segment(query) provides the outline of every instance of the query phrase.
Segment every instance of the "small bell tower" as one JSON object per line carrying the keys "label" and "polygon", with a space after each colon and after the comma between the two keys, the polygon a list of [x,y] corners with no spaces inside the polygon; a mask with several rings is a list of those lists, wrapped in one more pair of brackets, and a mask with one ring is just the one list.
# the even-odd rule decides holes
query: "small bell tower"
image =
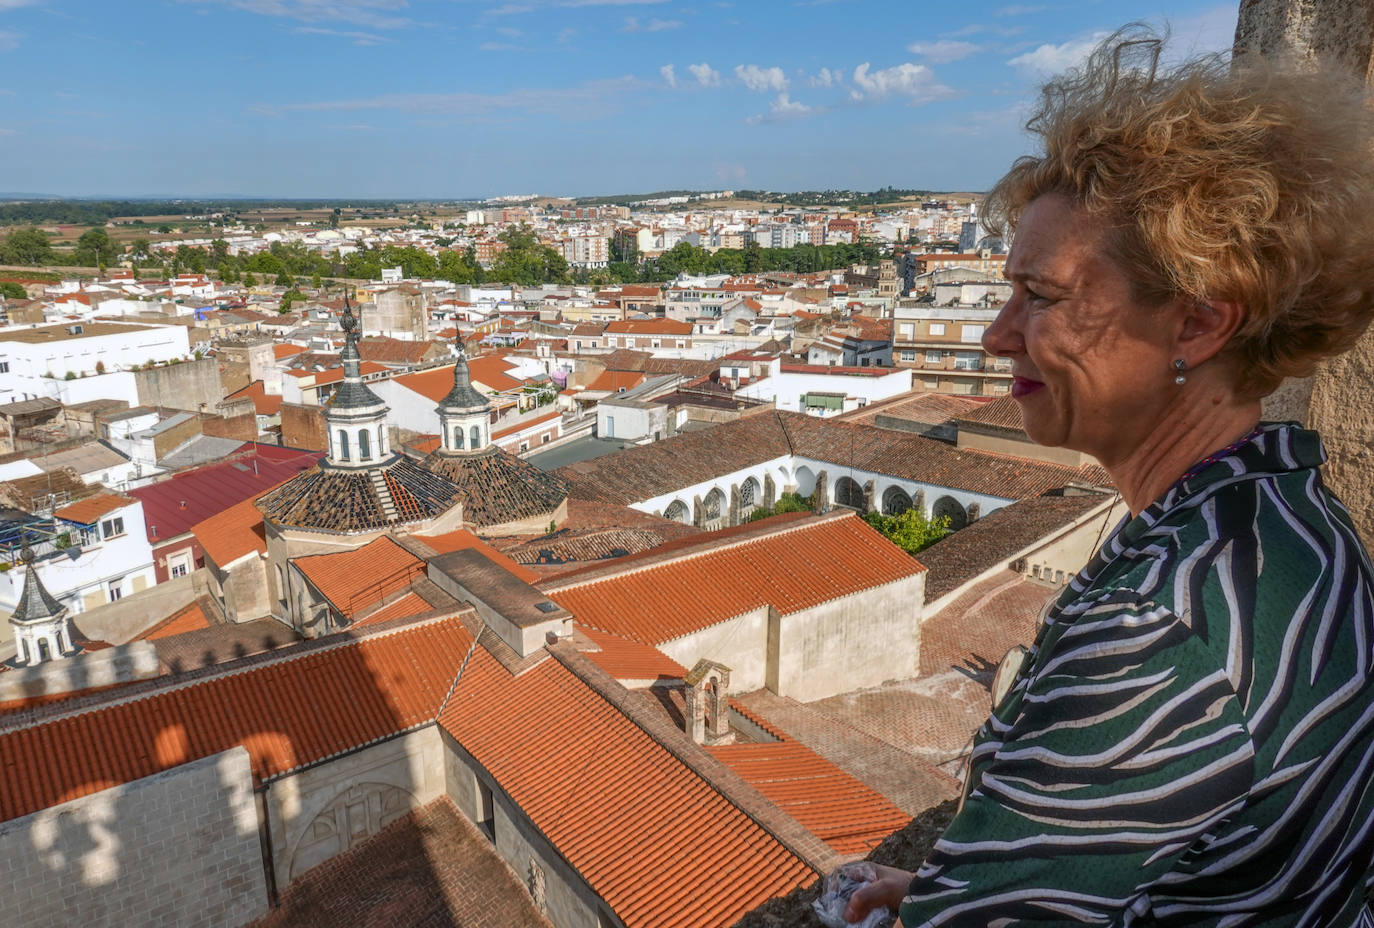
{"label": "small bell tower", "polygon": [[490,445],[490,422],[491,402],[471,385],[470,372],[460,333],[455,336],[458,355],[454,370],[454,386],[437,406],[442,431],[441,452],[449,454],[475,454],[485,451]]}
{"label": "small bell tower", "polygon": [[17,666],[34,666],[43,662],[72,656],[80,650],[73,642],[67,608],[44,588],[34,563],[34,554],[26,544],[20,557],[25,567],[24,587],[18,604],[9,620],[12,627],[17,651],[14,661]]}
{"label": "small bell tower", "polygon": [[345,293],[345,304],[339,321],[345,336],[345,346],[340,354],[345,378],[328,402],[324,415],[328,436],[328,465],[341,468],[367,468],[386,461],[392,457],[386,425],[388,406],[362,381],[360,356],[357,346],[359,324]]}

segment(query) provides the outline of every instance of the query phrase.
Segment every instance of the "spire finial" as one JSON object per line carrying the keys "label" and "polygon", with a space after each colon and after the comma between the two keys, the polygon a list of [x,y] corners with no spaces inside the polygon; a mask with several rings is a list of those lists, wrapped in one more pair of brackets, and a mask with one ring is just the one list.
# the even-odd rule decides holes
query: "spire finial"
{"label": "spire finial", "polygon": [[26,540],[22,547],[20,559],[26,568],[31,568],[35,560],[35,556],[31,546]]}

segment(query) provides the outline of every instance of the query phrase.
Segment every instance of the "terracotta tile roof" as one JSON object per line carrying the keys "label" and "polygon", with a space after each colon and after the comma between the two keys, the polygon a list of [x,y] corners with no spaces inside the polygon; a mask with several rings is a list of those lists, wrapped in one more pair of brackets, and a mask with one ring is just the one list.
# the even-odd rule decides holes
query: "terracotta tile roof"
{"label": "terracotta tile roof", "polygon": [[433,720],[470,640],[459,620],[449,618],[292,655],[240,671],[168,686],[164,684],[123,701],[54,715],[26,727],[0,733],[0,755],[6,786],[0,793],[0,822],[227,750],[240,743],[248,750],[257,782]]}
{"label": "terracotta tile roof", "polygon": [[357,345],[360,357],[365,361],[372,361],[380,363],[419,363],[433,346],[430,341],[403,340],[379,336],[360,339]]}
{"label": "terracotta tile roof", "polygon": [[774,743],[746,743],[712,747],[710,752],[838,853],[863,855],[908,823],[911,817],[887,799],[799,742],[785,739]]}
{"label": "terracotta tile roof", "polygon": [[348,618],[410,585],[425,575],[425,562],[385,535],[359,548],[343,552],[299,557],[291,561],[320,593]]}
{"label": "terracotta tile roof", "polygon": [[543,587],[551,599],[572,612],[577,623],[647,644],[663,643],[768,605],[786,616],[834,599],[917,574],[926,569],[848,510],[816,517],[801,514],[791,519],[772,519],[686,540],[601,568],[548,581]]}
{"label": "terracotta tile roof", "polygon": [[[557,660],[546,660],[514,678],[482,649],[476,650],[441,718],[441,723],[490,774],[628,928],[692,928],[731,924],[761,901],[812,881],[815,874],[757,823]],[[696,891],[706,873],[715,874],[710,892]]]}
{"label": "terracotta tile roof", "polygon": [[[305,471],[258,499],[259,510],[276,524],[338,533],[370,531],[388,526],[415,523],[434,518],[452,508],[463,496],[462,491],[448,480],[403,456],[399,456],[383,468],[348,470],[317,465],[313,470]],[[377,473],[381,474],[391,498],[393,508],[388,512],[377,493],[371,477]]]}
{"label": "terracotta tile roof", "polygon": [[76,502],[55,511],[53,515],[57,518],[84,525],[91,525],[97,522],[104,516],[117,510],[134,504],[137,501],[121,494],[109,493],[98,493],[98,494]]}
{"label": "terracotta tile roof", "polygon": [[613,393],[622,390],[632,389],[645,381],[645,376],[637,372],[606,370],[585,387],[585,391],[605,391]]}
{"label": "terracotta tile roof", "polygon": [[273,345],[274,359],[281,360],[305,352],[305,348],[297,345],[277,343]]}
{"label": "terracotta tile roof", "polygon": [[450,454],[437,450],[424,459],[423,467],[449,481],[466,496],[463,517],[466,522],[484,528],[520,520],[535,518],[553,520],[557,509],[568,497],[567,481],[555,474],[541,470],[525,460],[496,446],[491,446],[484,452],[472,455]]}
{"label": "terracotta tile roof", "polygon": [[988,398],[924,392],[916,392],[902,395],[885,401],[871,402],[866,406],[843,414],[837,418],[843,421],[872,423],[878,415],[926,425],[941,425],[956,417],[987,404]]}
{"label": "terracotta tile roof", "polygon": [[532,583],[539,579],[537,575],[522,566],[466,529],[437,535],[418,535],[413,536],[434,551],[436,555],[461,550],[475,550],[491,561],[528,583]]}
{"label": "terracotta tile roof", "polygon": [[[920,559],[928,568],[925,595],[927,603],[938,598],[1032,545],[1066,528],[1096,508],[1108,508],[1114,498],[1110,494],[1087,493],[1076,495],[1034,497],[1013,503],[973,522],[921,552]],[[1107,516],[1099,515],[1097,519],[1100,523]]]}
{"label": "terracotta tile roof", "polygon": [[410,617],[431,611],[434,607],[415,592],[407,592],[403,596],[372,613],[368,614],[354,622],[352,627],[359,628],[380,624],[393,619]]}
{"label": "terracotta tile roof", "polygon": [[608,322],[605,331],[608,334],[657,335],[679,336],[691,335],[693,327],[691,323],[663,318],[664,319],[634,319]]}
{"label": "terracotta tile roof", "polygon": [[616,679],[629,685],[628,681],[680,680],[687,672],[685,668],[657,648],[589,627],[579,627],[579,631],[600,649],[583,651],[584,655]]}
{"label": "terracotta tile roof", "polygon": [[568,481],[570,496],[624,505],[642,501],[789,454],[818,461],[1006,499],[1027,498],[1075,482],[1105,486],[1110,477],[1097,465],[1075,467],[976,450],[959,450],[939,440],[864,424],[813,417],[798,413],[773,411],[746,417],[708,429],[683,433],[657,442],[559,468],[556,472]]}
{"label": "terracotta tile roof", "polygon": [[1019,404],[1009,395],[997,399],[966,412],[956,417],[956,422],[965,422],[1017,432],[1024,433]]}
{"label": "terracotta tile roof", "polygon": [[163,638],[209,627],[212,623],[201,604],[196,600],[169,616],[162,622],[136,636],[136,640],[151,640]]}
{"label": "terracotta tile roof", "polygon": [[[393,381],[437,403],[441,401],[453,387],[453,364],[398,376]],[[509,363],[493,355],[469,360],[470,379],[490,390],[499,391],[519,387],[522,382],[506,375],[505,371],[511,369]]]}
{"label": "terracotta tile roof", "polygon": [[253,499],[246,499],[192,526],[191,530],[207,556],[218,566],[223,567],[252,552],[266,554],[265,532],[262,515],[255,506]]}
{"label": "terracotta tile roof", "polygon": [[277,415],[284,398],[279,394],[266,394],[264,384],[260,379],[252,382],[247,386],[227,396],[226,399],[250,398],[253,402],[256,414],[267,416]]}
{"label": "terracotta tile roof", "polygon": [[490,437],[495,440],[551,421],[560,418],[562,413],[555,409],[545,414],[493,432]]}

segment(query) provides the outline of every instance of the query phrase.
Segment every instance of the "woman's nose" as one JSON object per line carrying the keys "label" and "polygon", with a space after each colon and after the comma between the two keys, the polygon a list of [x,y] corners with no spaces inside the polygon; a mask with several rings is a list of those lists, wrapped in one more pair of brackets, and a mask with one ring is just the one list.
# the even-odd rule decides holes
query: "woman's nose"
{"label": "woman's nose", "polygon": [[1008,357],[1024,351],[1024,339],[1020,324],[1019,297],[1014,296],[1003,306],[994,321],[984,332],[982,338],[982,347],[989,354],[1001,357]]}

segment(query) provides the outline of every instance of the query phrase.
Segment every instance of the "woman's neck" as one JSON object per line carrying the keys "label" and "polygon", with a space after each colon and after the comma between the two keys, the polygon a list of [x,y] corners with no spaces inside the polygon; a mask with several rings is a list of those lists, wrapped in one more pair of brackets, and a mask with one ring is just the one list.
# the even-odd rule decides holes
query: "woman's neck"
{"label": "woman's neck", "polygon": [[1240,400],[1225,391],[1212,392],[1208,395],[1199,391],[1190,399],[1180,398],[1131,451],[1117,460],[1101,462],[1111,476],[1133,516],[1137,515],[1174,485],[1191,467],[1212,453],[1241,439],[1256,427],[1260,416],[1260,400]]}

